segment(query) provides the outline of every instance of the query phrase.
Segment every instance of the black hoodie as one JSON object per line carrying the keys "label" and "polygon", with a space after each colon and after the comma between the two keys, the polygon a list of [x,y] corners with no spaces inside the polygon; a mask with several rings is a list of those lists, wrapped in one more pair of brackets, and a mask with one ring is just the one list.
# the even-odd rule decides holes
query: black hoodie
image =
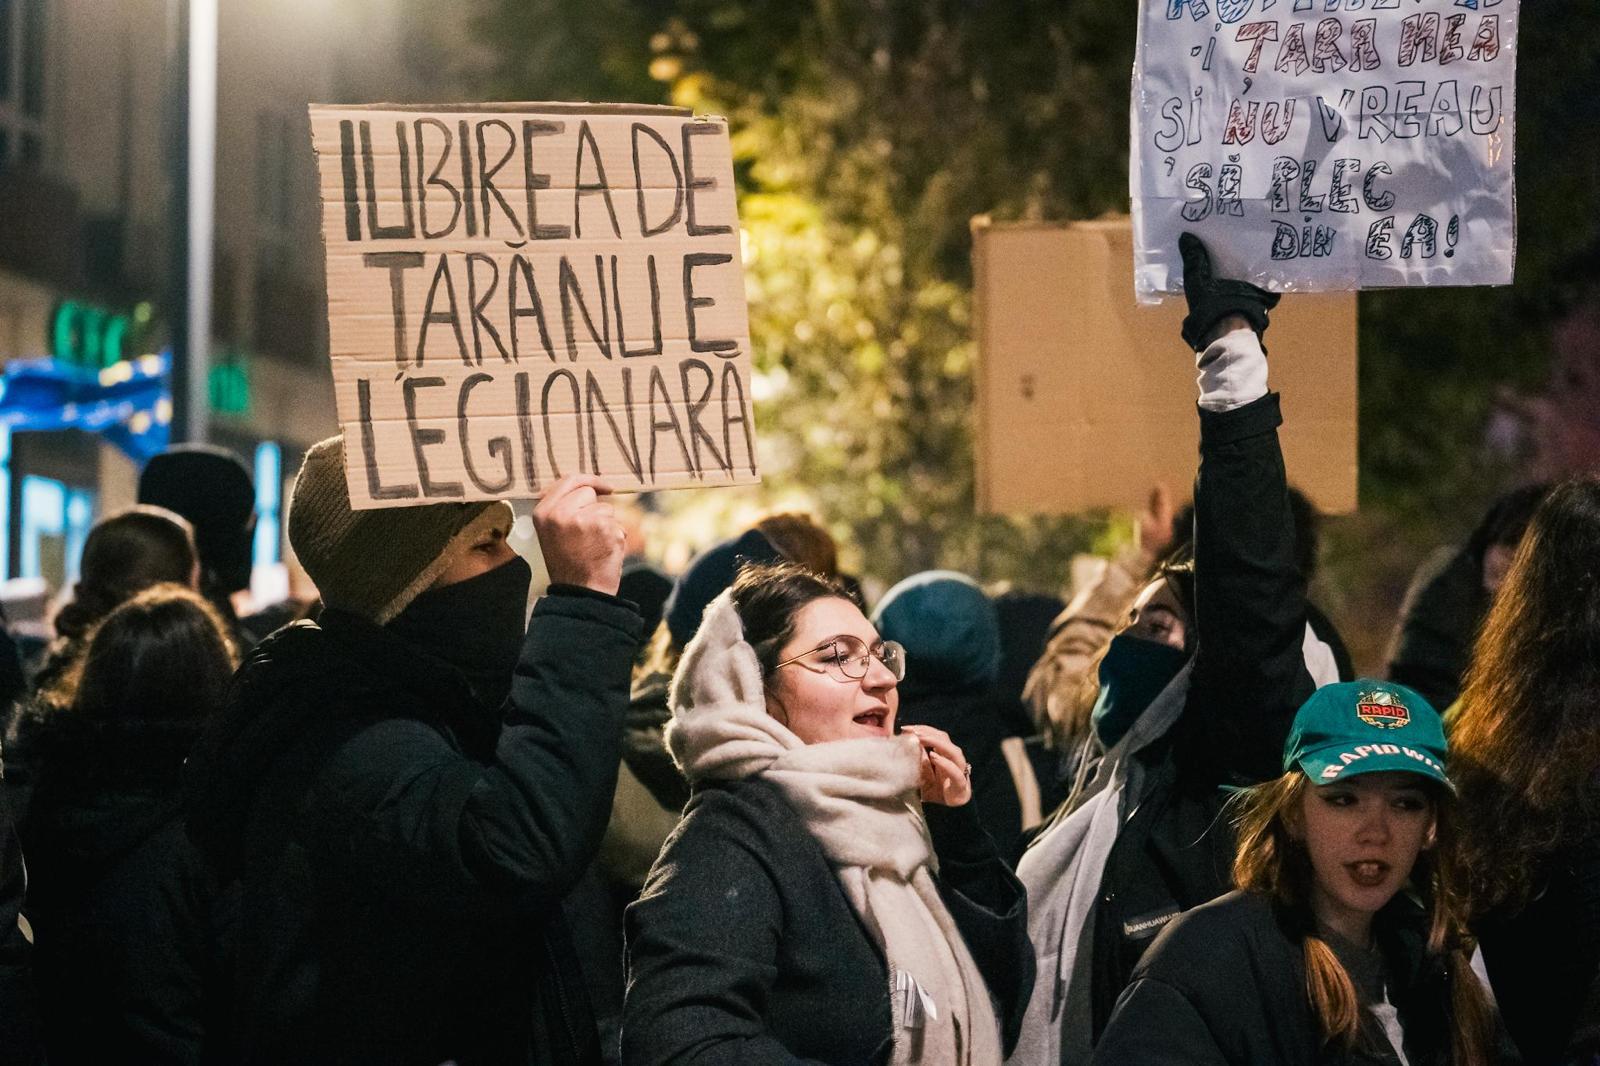
{"label": "black hoodie", "polygon": [[280,631],[259,646],[236,680],[228,710],[192,760],[187,807],[191,832],[224,873],[239,878],[240,894],[232,1037],[237,1062],[456,1063],[585,1063],[597,1060],[597,1039],[557,905],[599,847],[615,786],[630,667],[641,641],[638,612],[614,597],[557,587],[535,607],[507,705],[498,717],[477,704],[463,675],[376,625],[336,610]]}

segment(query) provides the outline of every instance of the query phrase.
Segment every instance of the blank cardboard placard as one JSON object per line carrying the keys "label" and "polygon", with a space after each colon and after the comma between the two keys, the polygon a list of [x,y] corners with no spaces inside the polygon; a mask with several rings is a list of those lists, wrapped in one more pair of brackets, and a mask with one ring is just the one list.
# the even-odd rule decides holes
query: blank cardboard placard
{"label": "blank cardboard placard", "polygon": [[358,509],[477,499],[534,497],[564,473],[598,473],[623,492],[759,481],[750,394],[750,349],[731,155],[726,122],[677,108],[621,105],[473,104],[309,108],[318,159],[326,252],[330,354],[352,503]]}
{"label": "blank cardboard placard", "polygon": [[[1194,358],[1180,338],[1183,302],[1138,305],[1128,283],[1133,267],[1132,227],[1123,218],[1066,225],[995,225],[979,219],[973,226],[979,354],[977,381],[977,497],[984,513],[1061,514],[1099,507],[1139,507],[1155,483],[1164,483],[1181,497],[1191,488],[1199,460]],[[1281,393],[1285,424],[1279,430],[1290,480],[1327,513],[1350,513],[1357,505],[1356,298],[1354,293],[1286,295],[1273,314],[1269,333],[1270,387]]]}

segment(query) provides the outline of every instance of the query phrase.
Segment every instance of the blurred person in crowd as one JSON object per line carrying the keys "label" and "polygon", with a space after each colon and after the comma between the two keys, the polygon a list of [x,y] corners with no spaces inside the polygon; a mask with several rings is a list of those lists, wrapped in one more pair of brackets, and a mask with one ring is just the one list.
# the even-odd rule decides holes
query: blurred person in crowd
{"label": "blurred person in crowd", "polygon": [[1097,769],[1038,836],[1019,862],[1018,873],[1029,890],[1030,927],[1043,977],[1035,987],[1021,1043],[1010,1061],[1041,1066],[1086,1062],[1135,966],[1164,923],[1229,891],[1235,841],[1223,817],[1224,786],[1246,787],[1279,777],[1283,747],[1296,712],[1318,685],[1338,680],[1332,652],[1307,625],[1305,575],[1297,557],[1296,533],[1278,435],[1279,398],[1267,389],[1267,362],[1260,338],[1277,297],[1248,284],[1215,277],[1204,244],[1188,234],[1181,240],[1188,311],[1182,337],[1197,357],[1201,459],[1196,482],[1192,565],[1166,567],[1135,596],[1133,612],[1099,661],[1090,720],[1107,750]]}
{"label": "blurred person in crowd", "polygon": [[1024,830],[1034,830],[1068,795],[1068,777],[1052,737],[1039,729],[1032,712],[1023,697],[1029,673],[1043,655],[1052,623],[1067,606],[1058,596],[1005,587],[990,592],[999,625],[1000,663],[995,687],[999,714],[1006,733],[1000,748],[1016,787]]}
{"label": "blurred person in crowd", "polygon": [[1592,1062],[1600,1052],[1600,479],[1565,482],[1548,493],[1530,522],[1477,639],[1452,731],[1456,779],[1460,788],[1466,861],[1478,935],[1492,988],[1510,1032],[1529,1066]]}
{"label": "blurred person in crowd", "polygon": [[1459,697],[1474,640],[1536,508],[1550,490],[1549,484],[1535,484],[1507,492],[1493,503],[1464,546],[1441,547],[1419,566],[1406,593],[1388,652],[1388,677],[1418,690],[1446,712]]}
{"label": "blurred person in crowd", "polygon": [[236,641],[246,650],[262,639],[286,618],[285,611],[268,609],[257,616],[238,618],[233,596],[250,588],[257,517],[255,510],[256,491],[250,470],[238,456],[225,449],[208,445],[188,444],[175,446],[149,460],[141,474],[138,486],[138,502],[164,507],[184,517],[192,524],[201,565],[200,589],[232,627]]}
{"label": "blurred person in crowd", "polygon": [[1446,742],[1440,717],[1422,696],[1399,685],[1363,680],[1320,688],[1299,711],[1283,754],[1283,776],[1242,793],[1233,873],[1237,890],[1175,918],[1146,952],[1093,1054],[1094,1066],[1316,1066],[1346,1064],[1488,1066],[1499,1061],[1492,1009],[1471,966],[1465,898],[1453,830],[1454,796],[1446,771]]}
{"label": "blurred person in crowd", "polygon": [[754,527],[765,536],[783,559],[797,563],[818,574],[836,579],[859,608],[866,610],[865,593],[858,578],[842,571],[839,564],[837,543],[831,534],[811,515],[801,512],[780,512],[762,517]]}
{"label": "blurred person in crowd", "polygon": [[813,573],[825,576],[836,576],[839,572],[837,544],[829,533],[810,516],[799,512],[781,512],[766,516],[756,522],[755,527],[784,559],[799,564]]}
{"label": "blurred person in crowd", "polygon": [[1011,587],[1002,587],[990,596],[996,610],[1000,639],[1000,666],[996,683],[999,694],[1006,706],[1006,716],[1016,735],[1027,736],[1039,732],[1032,712],[1023,698],[1030,672],[1043,656],[1052,625],[1068,605],[1058,596]]}
{"label": "blurred person in crowd", "polygon": [[36,788],[21,834],[30,874],[25,911],[34,933],[36,980],[49,1060],[53,1064],[98,1064],[122,1062],[200,1063],[219,980],[215,946],[221,942],[217,883],[183,831],[179,774],[197,736],[221,706],[238,658],[225,624],[205,599],[181,585],[157,585],[124,602],[99,623],[78,666],[72,706],[44,721],[35,739]]}
{"label": "blurred person in crowd", "polygon": [[72,705],[82,659],[94,628],[117,607],[144,590],[158,584],[176,584],[193,589],[197,587],[199,566],[191,528],[184,518],[156,506],[137,506],[96,522],[86,538],[72,597],[54,618],[56,636],[32,680],[32,693],[18,706],[6,734],[7,775],[12,787],[12,803],[19,822],[25,820],[33,782],[33,737],[46,720]]}
{"label": "blurred person in crowd", "polygon": [[28,690],[27,676],[24,670],[20,644],[12,633],[11,625],[3,606],[0,604],[0,721],[7,721],[20,700],[24,698]]}
{"label": "blurred person in crowd", "polygon": [[552,583],[525,623],[532,570],[506,543],[513,513],[506,503],[486,501],[355,511],[347,493],[343,440],[335,436],[309,450],[294,488],[289,524],[290,543],[326,602],[318,621],[289,625],[260,644],[238,674],[227,707],[190,758],[185,807],[191,834],[222,876],[240,880],[236,975],[231,1006],[230,1061],[419,1064],[489,1062],[598,1063],[600,1045],[559,904],[596,853],[615,789],[630,669],[642,638],[637,610],[616,597],[624,544],[602,480],[570,476],[552,485],[533,510],[533,524]]}
{"label": "blurred person in crowd", "polygon": [[870,619],[882,637],[900,644],[906,651],[906,675],[898,686],[899,704],[897,719],[904,725],[929,726],[945,732],[964,753],[972,770],[973,808],[979,823],[1011,866],[1020,855],[1024,825],[1021,794],[1025,786],[1015,778],[1002,746],[1011,732],[996,685],[1001,656],[997,610],[981,588],[966,575],[948,571],[929,571],[908,578],[889,589]]}
{"label": "blurred person in crowd", "polygon": [[621,502],[615,505],[618,518],[625,532],[625,553],[619,590],[620,597],[634,603],[639,609],[647,635],[654,633],[663,615],[666,601],[673,588],[673,580],[646,557],[643,524],[643,513],[637,503]]}
{"label": "blurred person in crowd", "polygon": [[923,725],[895,729],[904,651],[878,633],[838,584],[794,564],[749,567],[709,607],[674,676],[669,744],[695,789],[689,806],[628,915],[628,981],[622,1052],[627,1063],[867,1062],[969,1064],[995,1063],[1012,1040],[1033,976],[1022,889],[993,848],[973,811],[966,757],[946,733]]}

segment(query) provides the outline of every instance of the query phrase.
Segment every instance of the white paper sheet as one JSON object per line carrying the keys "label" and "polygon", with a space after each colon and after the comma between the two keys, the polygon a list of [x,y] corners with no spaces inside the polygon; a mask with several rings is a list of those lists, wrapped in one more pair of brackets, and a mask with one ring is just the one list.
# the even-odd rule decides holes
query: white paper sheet
{"label": "white paper sheet", "polygon": [[1136,243],[1135,290],[1142,303],[1182,289],[1177,236],[1188,229],[1206,240],[1219,271],[1279,291],[1320,291],[1422,285],[1509,284],[1515,253],[1514,130],[1518,0],[1143,0],[1132,93],[1130,180]]}

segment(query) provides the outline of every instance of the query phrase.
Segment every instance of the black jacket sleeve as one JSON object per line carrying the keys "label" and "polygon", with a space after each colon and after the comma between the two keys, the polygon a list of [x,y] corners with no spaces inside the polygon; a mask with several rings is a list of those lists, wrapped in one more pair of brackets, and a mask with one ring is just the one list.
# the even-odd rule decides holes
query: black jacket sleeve
{"label": "black jacket sleeve", "polygon": [[559,902],[598,850],[610,810],[621,756],[620,739],[632,661],[640,645],[640,620],[632,607],[608,596],[550,595],[536,604],[513,680],[511,696],[492,761],[484,766],[464,756],[429,724],[388,718],[359,732],[341,745],[320,777],[312,802],[320,845],[330,863],[379,892],[436,910],[476,907],[507,915],[540,914]]}
{"label": "black jacket sleeve", "polygon": [[1185,717],[1193,721],[1198,742],[1179,751],[1179,758],[1235,783],[1254,783],[1279,776],[1284,741],[1296,710],[1315,688],[1302,658],[1306,618],[1306,580],[1295,562],[1295,533],[1277,427],[1282,423],[1278,394],[1271,394],[1228,412],[1201,411],[1200,465],[1195,490],[1195,608],[1198,643]]}
{"label": "black jacket sleeve", "polygon": [[971,802],[960,808],[929,806],[924,811],[939,861],[939,891],[996,1002],[1005,1051],[1009,1054],[1016,1042],[1035,979],[1035,955],[1028,935],[1026,890],[999,855]]}

